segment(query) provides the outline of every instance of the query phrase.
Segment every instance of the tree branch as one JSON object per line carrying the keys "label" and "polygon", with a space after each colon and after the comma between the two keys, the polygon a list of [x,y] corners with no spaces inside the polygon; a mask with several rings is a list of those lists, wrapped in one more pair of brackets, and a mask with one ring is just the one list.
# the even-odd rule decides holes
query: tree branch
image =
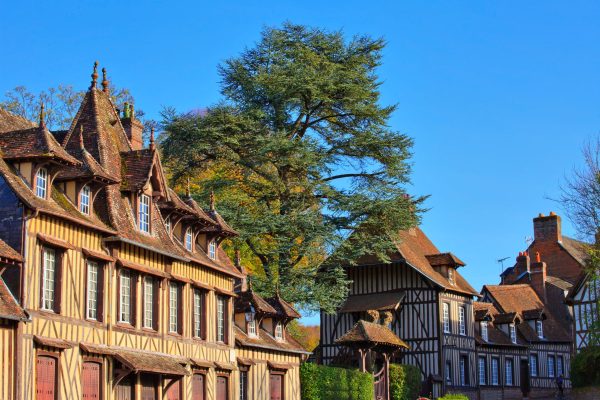
{"label": "tree branch", "polygon": [[323,182],[339,179],[355,177],[374,177],[385,174],[385,171],[378,171],[380,172],[372,173],[355,173],[341,174],[332,176],[325,178],[322,179]]}

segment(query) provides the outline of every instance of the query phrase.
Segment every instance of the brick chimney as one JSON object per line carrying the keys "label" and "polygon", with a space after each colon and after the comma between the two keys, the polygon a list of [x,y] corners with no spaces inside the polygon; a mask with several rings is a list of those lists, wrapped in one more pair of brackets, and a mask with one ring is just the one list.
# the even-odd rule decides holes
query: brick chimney
{"label": "brick chimney", "polygon": [[125,103],[123,113],[123,117],[121,118],[121,122],[123,126],[131,145],[133,150],[141,150],[143,147],[143,139],[142,135],[143,131],[143,124],[139,120],[135,118],[134,106],[129,104],[130,103]]}
{"label": "brick chimney", "polygon": [[550,212],[550,215],[546,216],[539,214],[539,216],[533,219],[534,227],[534,238],[536,242],[553,242],[562,241],[561,224],[561,218],[553,212]]}
{"label": "brick chimney", "polygon": [[538,251],[536,254],[536,261],[531,264],[530,275],[530,283],[532,287],[537,294],[545,304],[547,300],[546,295],[546,288],[547,268],[546,263],[541,261],[540,253]]}
{"label": "brick chimney", "polygon": [[501,284],[513,284],[520,275],[524,272],[528,272],[530,269],[530,260],[529,256],[527,252],[520,252],[516,259],[516,262],[511,272],[506,274],[502,276]]}

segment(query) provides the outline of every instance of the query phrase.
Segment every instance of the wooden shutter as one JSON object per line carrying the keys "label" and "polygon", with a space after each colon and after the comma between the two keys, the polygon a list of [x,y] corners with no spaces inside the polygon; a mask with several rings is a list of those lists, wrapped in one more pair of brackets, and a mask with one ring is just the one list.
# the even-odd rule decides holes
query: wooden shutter
{"label": "wooden shutter", "polygon": [[100,391],[101,377],[100,370],[101,372],[101,365],[96,362],[84,362],[82,369],[82,399],[87,400],[99,400],[101,397]]}
{"label": "wooden shutter", "polygon": [[47,356],[38,356],[36,362],[36,400],[56,400],[56,358]]}
{"label": "wooden shutter", "polygon": [[183,301],[183,292],[184,286],[180,284],[177,284],[177,307],[178,305],[177,314],[177,332],[181,335],[183,335],[183,310],[184,306]]}
{"label": "wooden shutter", "polygon": [[61,313],[62,299],[62,268],[64,252],[58,250],[60,249],[55,249],[55,270],[56,268],[55,277],[55,296],[54,309],[55,313],[59,314]]}
{"label": "wooden shutter", "polygon": [[205,400],[205,376],[202,374],[194,374],[192,380],[192,400]]}
{"label": "wooden shutter", "polygon": [[231,317],[230,314],[229,310],[230,306],[230,301],[229,297],[223,297],[224,305],[224,314],[223,318],[224,322],[224,342],[225,344],[229,344],[229,321]]}
{"label": "wooden shutter", "polygon": [[283,375],[279,374],[275,374],[271,373],[270,376],[270,400],[283,400]]}
{"label": "wooden shutter", "polygon": [[98,263],[98,274],[97,281],[98,279],[97,302],[97,321],[102,322],[104,319],[104,283],[105,285],[104,279],[106,264],[104,263]]}
{"label": "wooden shutter", "polygon": [[138,274],[130,270],[130,279],[131,285],[130,294],[130,315],[131,325],[135,327],[137,320],[137,294],[138,278]]}
{"label": "wooden shutter", "polygon": [[159,306],[160,302],[160,283],[159,279],[152,278],[153,286],[153,329],[158,331],[159,327],[160,314],[160,310]]}
{"label": "wooden shutter", "polygon": [[181,400],[181,379],[177,379],[176,381],[172,382],[167,391],[166,396],[166,400]]}
{"label": "wooden shutter", "polygon": [[141,400],[158,400],[157,385],[157,378],[155,375],[147,374],[142,374],[140,379],[141,383]]}
{"label": "wooden shutter", "polygon": [[228,397],[228,378],[224,376],[217,376],[216,382],[217,384],[216,392],[217,396],[216,395],[216,400],[229,400]]}
{"label": "wooden shutter", "polygon": [[115,390],[115,400],[134,400],[135,396],[134,395],[134,390],[133,381],[131,376],[129,376],[120,381]]}

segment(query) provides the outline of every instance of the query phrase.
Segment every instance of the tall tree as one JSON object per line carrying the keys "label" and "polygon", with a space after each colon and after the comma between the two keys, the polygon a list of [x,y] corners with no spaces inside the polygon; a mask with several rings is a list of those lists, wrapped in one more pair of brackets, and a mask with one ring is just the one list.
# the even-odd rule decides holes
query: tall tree
{"label": "tall tree", "polygon": [[[236,246],[242,246],[257,259],[261,269],[254,276],[255,286],[265,294],[271,294],[278,287],[286,297],[306,308],[332,310],[345,298],[347,284],[341,266],[370,251],[385,260],[388,249],[384,236],[417,223],[417,205],[422,199],[410,199],[404,189],[409,180],[412,139],[388,127],[389,119],[396,107],[380,105],[379,80],[377,74],[385,44],[383,40],[359,35],[348,40],[340,33],[286,23],[281,28],[266,28],[259,43],[220,65],[223,101],[201,113],[171,114],[165,116],[162,148],[175,180],[200,173],[204,179],[197,198],[206,200],[208,191],[214,190],[220,200],[219,209],[242,234]],[[319,267],[334,247],[336,260]],[[339,247],[353,230],[353,246]]]}

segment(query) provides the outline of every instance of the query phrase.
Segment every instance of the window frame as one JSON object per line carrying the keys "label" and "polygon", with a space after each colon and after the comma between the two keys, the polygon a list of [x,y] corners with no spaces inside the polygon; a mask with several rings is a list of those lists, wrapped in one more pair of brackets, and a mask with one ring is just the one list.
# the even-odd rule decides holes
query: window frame
{"label": "window frame", "polygon": [[[104,301],[103,297],[104,293],[104,264],[97,259],[85,258],[86,268],[86,302],[85,319],[99,322],[103,322],[103,305]],[[96,271],[95,306],[96,316],[90,316],[90,309],[91,294],[90,287],[90,267],[95,265]]]}
{"label": "window frame", "polygon": [[564,359],[563,355],[557,355],[556,358],[556,375],[557,377],[562,375],[564,378]]}
{"label": "window frame", "polygon": [[497,357],[492,357],[491,360],[491,368],[490,381],[491,385],[496,386],[500,385],[500,359]]}
{"label": "window frame", "polygon": [[450,312],[450,304],[446,302],[443,302],[442,310],[443,312],[442,320],[443,328],[444,333],[451,333]]}
{"label": "window frame", "polygon": [[248,382],[249,368],[247,367],[240,367],[239,370],[239,400],[248,400]]}
{"label": "window frame", "polygon": [[280,341],[284,341],[285,339],[283,322],[281,320],[277,320],[274,325],[273,331],[274,337],[276,340]]}
{"label": "window frame", "polygon": [[514,386],[514,362],[513,358],[505,358],[504,362],[504,366],[505,386]]}
{"label": "window frame", "polygon": [[[117,291],[118,299],[117,303],[118,307],[118,318],[117,320],[119,324],[125,324],[134,327],[136,326],[136,322],[137,310],[136,306],[137,290],[137,274],[132,270],[125,268],[120,268],[118,272],[118,284]],[[128,320],[123,320],[123,274],[125,271],[128,275],[129,285],[128,301],[129,313]]]}
{"label": "window frame", "polygon": [[554,378],[557,376],[556,371],[556,359],[555,355],[549,354],[547,357],[547,363],[548,377],[550,378]]}
{"label": "window frame", "polygon": [[[61,302],[62,292],[61,288],[62,278],[61,280],[62,272],[62,258],[64,250],[52,246],[42,245],[41,248],[41,265],[42,265],[40,278],[41,282],[40,287],[40,310],[60,314],[61,308]],[[50,308],[46,307],[46,295],[47,291],[46,280],[46,256],[49,252],[53,253],[54,268],[53,271],[53,286],[51,290],[52,294],[51,304]]]}
{"label": "window frame", "polygon": [[542,320],[536,320],[535,323],[536,335],[537,333],[538,338],[543,339],[544,337],[543,329],[543,325]]}
{"label": "window frame", "polygon": [[[183,285],[179,282],[174,280],[170,280],[168,286],[168,330],[169,334],[182,335],[183,333],[182,307],[183,307],[182,297],[183,291]],[[175,330],[173,330],[173,317],[175,322]],[[173,289],[175,289],[175,294],[173,294]],[[173,304],[175,307],[173,310]],[[174,315],[172,314],[174,310]]]}
{"label": "window frame", "polygon": [[[142,232],[148,234],[150,233],[151,215],[151,200],[149,196],[143,193],[139,196],[138,205],[138,229]],[[143,210],[144,206],[146,209],[145,211]]]}
{"label": "window frame", "polygon": [[445,377],[446,385],[451,386],[453,385],[452,374],[452,364],[448,359],[445,364]]}
{"label": "window frame", "polygon": [[[229,344],[229,336],[228,331],[229,327],[228,320],[229,298],[225,296],[221,295],[216,295],[216,326],[215,324],[216,331],[216,340],[218,343]],[[223,309],[220,311],[220,304],[222,304]],[[220,330],[222,330],[223,337],[221,338]]]}
{"label": "window frame", "polygon": [[[206,290],[201,289],[197,288],[193,288],[192,295],[192,336],[197,339],[206,340],[206,327],[207,323],[206,318],[206,311],[207,295]],[[197,308],[196,301],[197,297],[199,300],[199,319],[197,313]],[[200,324],[198,329],[197,324]]]}
{"label": "window frame", "polygon": [[217,244],[215,239],[213,238],[214,239],[210,239],[207,246],[207,253],[208,257],[212,260],[216,260],[217,248]]}
{"label": "window frame", "polygon": [[538,355],[536,354],[530,354],[529,359],[530,368],[530,373],[531,377],[538,377],[539,367],[538,359]]}
{"label": "window frame", "polygon": [[[49,176],[48,169],[44,167],[40,167],[35,171],[34,178],[34,183],[35,189],[34,194],[35,192],[36,197],[43,199],[48,199],[49,184],[48,186],[49,180]],[[40,180],[43,180],[43,184],[44,185],[40,186]],[[43,176],[39,175],[43,172]],[[42,192],[40,196],[40,191]]]}
{"label": "window frame", "polygon": [[193,241],[194,243],[193,236],[193,232],[191,227],[187,227],[184,233],[184,246],[188,251],[192,252],[193,250]]}
{"label": "window frame", "polygon": [[[160,315],[159,308],[160,299],[159,284],[159,280],[151,275],[144,275],[142,278],[142,328],[158,331],[159,319]],[[151,323],[149,327],[147,324],[148,311],[151,315]],[[148,292],[148,280],[150,283],[150,292]],[[149,302],[147,297],[149,293],[151,298]]]}
{"label": "window frame", "polygon": [[487,321],[481,321],[480,324],[481,337],[485,342],[489,342],[489,338],[488,325]]}
{"label": "window frame", "polygon": [[[258,337],[257,328],[257,323],[256,319],[252,319],[252,320],[247,322],[247,330],[246,330],[249,337]],[[251,328],[252,326],[252,330]]]}
{"label": "window frame", "polygon": [[482,356],[478,356],[478,377],[479,385],[487,385],[487,373],[486,358]]}
{"label": "window frame", "polygon": [[468,386],[469,384],[469,380],[468,369],[469,371],[468,362],[468,356],[463,354],[459,356],[459,368],[460,382],[461,386]]}
{"label": "window frame", "polygon": [[466,307],[462,305],[460,306],[459,307],[459,334],[462,336],[466,336]]}
{"label": "window frame", "polygon": [[[91,202],[92,198],[92,194],[90,186],[86,184],[81,187],[79,194],[79,211],[83,214],[90,215],[92,206]],[[84,204],[84,199],[87,199],[85,203]]]}
{"label": "window frame", "polygon": [[511,342],[511,343],[515,344],[517,343],[516,326],[514,322],[509,324],[509,335]]}

